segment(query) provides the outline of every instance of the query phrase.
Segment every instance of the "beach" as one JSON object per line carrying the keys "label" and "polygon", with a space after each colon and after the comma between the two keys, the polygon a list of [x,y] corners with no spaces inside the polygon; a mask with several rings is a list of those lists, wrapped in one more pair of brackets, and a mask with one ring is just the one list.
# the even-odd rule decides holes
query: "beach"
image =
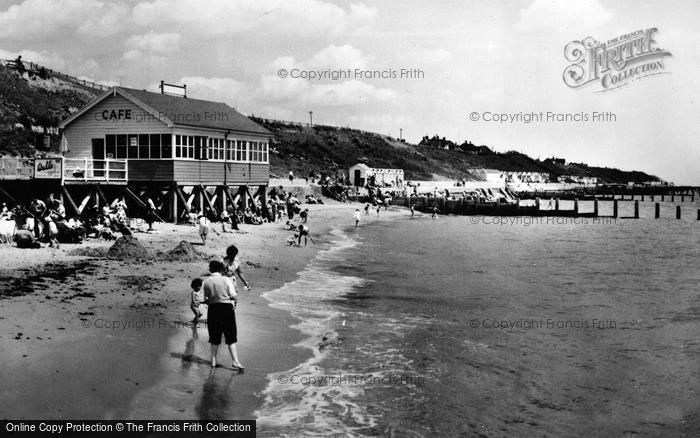
{"label": "beach", "polygon": [[[191,242],[203,259],[195,261],[141,260],[118,260],[70,255],[108,248],[115,242],[91,240],[81,245],[62,245],[60,249],[19,249],[7,246],[0,247],[2,287],[0,309],[4,332],[0,337],[0,354],[4,360],[4,386],[0,401],[0,416],[20,419],[111,418],[252,418],[253,411],[260,406],[269,373],[291,368],[313,353],[308,349],[295,346],[304,336],[290,326],[298,322],[287,312],[271,307],[262,294],[293,280],[321,249],[329,246],[329,232],[333,226],[351,225],[355,204],[309,205],[311,234],[317,244],[299,247],[286,246],[285,240],[292,233],[283,229],[283,222],[241,227],[242,232],[221,234],[220,224],[212,224],[219,234],[211,233],[206,246],[200,246],[196,228],[192,226],[156,223],[156,232],[133,234],[150,253],[166,253],[183,240]],[[189,322],[193,316],[189,306],[190,280],[207,275],[207,259],[222,255],[230,243],[238,246],[245,276],[252,285],[252,291],[241,291],[237,314],[239,330],[239,355],[247,370],[240,375],[226,368],[210,370],[208,336],[204,323],[194,330]],[[222,348],[218,362],[230,367],[230,359]]]}

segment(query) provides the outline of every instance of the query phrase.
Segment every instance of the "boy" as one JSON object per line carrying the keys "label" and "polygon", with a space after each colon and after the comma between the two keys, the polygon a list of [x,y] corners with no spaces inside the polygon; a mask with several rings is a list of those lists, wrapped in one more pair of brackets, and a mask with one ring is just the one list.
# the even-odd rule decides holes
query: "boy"
{"label": "boy", "polygon": [[305,247],[307,244],[307,239],[312,241],[313,244],[317,244],[316,243],[311,237],[309,233],[310,230],[308,226],[299,224],[298,229],[297,246],[301,246],[301,238],[304,237]]}
{"label": "boy", "polygon": [[355,223],[356,229],[357,227],[358,229],[361,216],[360,210],[358,209],[356,209],[353,216]]}
{"label": "boy", "polygon": [[192,323],[196,325],[203,314],[200,310],[200,306],[202,303],[202,299],[201,290],[203,282],[201,278],[195,278],[191,283],[191,290],[192,288],[191,296],[191,302],[190,307],[194,314],[195,315]]}

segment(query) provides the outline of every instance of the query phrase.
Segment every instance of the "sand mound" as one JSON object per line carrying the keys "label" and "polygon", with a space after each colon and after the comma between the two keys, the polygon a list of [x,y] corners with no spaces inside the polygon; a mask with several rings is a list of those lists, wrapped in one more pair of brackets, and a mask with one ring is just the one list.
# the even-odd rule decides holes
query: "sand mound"
{"label": "sand mound", "polygon": [[114,244],[107,253],[108,257],[116,259],[147,259],[151,258],[149,251],[140,243],[136,237],[130,236],[123,236],[118,238]]}
{"label": "sand mound", "polygon": [[102,258],[107,256],[108,248],[104,247],[79,247],[81,248],[76,248],[70,251],[68,255],[89,257]]}
{"label": "sand mound", "polygon": [[174,248],[166,253],[161,255],[161,260],[168,261],[192,262],[199,261],[206,258],[206,256],[197,251],[190,242],[183,240]]}

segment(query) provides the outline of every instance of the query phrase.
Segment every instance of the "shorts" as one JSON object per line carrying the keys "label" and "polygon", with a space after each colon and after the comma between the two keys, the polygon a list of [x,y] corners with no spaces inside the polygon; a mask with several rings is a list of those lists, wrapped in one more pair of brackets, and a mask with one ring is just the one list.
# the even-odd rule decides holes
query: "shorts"
{"label": "shorts", "polygon": [[214,303],[209,305],[207,318],[208,320],[207,325],[209,336],[209,343],[215,345],[221,345],[222,333],[226,344],[230,345],[237,342],[237,330],[234,306],[230,303]]}

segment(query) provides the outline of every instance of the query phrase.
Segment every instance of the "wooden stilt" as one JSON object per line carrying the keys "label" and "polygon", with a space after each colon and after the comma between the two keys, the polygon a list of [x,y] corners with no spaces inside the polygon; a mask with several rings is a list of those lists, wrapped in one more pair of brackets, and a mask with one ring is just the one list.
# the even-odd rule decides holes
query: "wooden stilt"
{"label": "wooden stilt", "polygon": [[207,206],[210,208],[214,215],[218,216],[217,211],[206,189],[203,185],[199,185],[200,195],[200,200],[202,196],[206,202]]}
{"label": "wooden stilt", "polygon": [[594,217],[598,217],[599,215],[599,202],[596,198],[594,201]]}
{"label": "wooden stilt", "polygon": [[578,198],[575,198],[574,201],[574,214],[577,215],[579,214],[579,202]]}
{"label": "wooden stilt", "polygon": [[[179,218],[178,203],[178,195],[183,196],[179,193],[177,184],[173,184],[169,192],[169,196],[170,206],[169,211],[170,219],[173,223],[177,223]],[[186,202],[184,205],[186,206]]]}
{"label": "wooden stilt", "polygon": [[[124,186],[124,192],[135,201],[137,202],[137,204],[145,210],[148,210],[148,206],[147,206],[146,202],[139,198],[139,196],[134,193],[128,186]],[[157,220],[161,222],[165,222],[158,214],[154,212],[154,215]]]}
{"label": "wooden stilt", "polygon": [[68,200],[70,205],[73,209],[76,214],[80,214],[79,208],[73,199],[65,185],[62,186],[62,191]]}
{"label": "wooden stilt", "polygon": [[639,219],[639,200],[635,200],[634,203],[634,217],[635,219]]}

